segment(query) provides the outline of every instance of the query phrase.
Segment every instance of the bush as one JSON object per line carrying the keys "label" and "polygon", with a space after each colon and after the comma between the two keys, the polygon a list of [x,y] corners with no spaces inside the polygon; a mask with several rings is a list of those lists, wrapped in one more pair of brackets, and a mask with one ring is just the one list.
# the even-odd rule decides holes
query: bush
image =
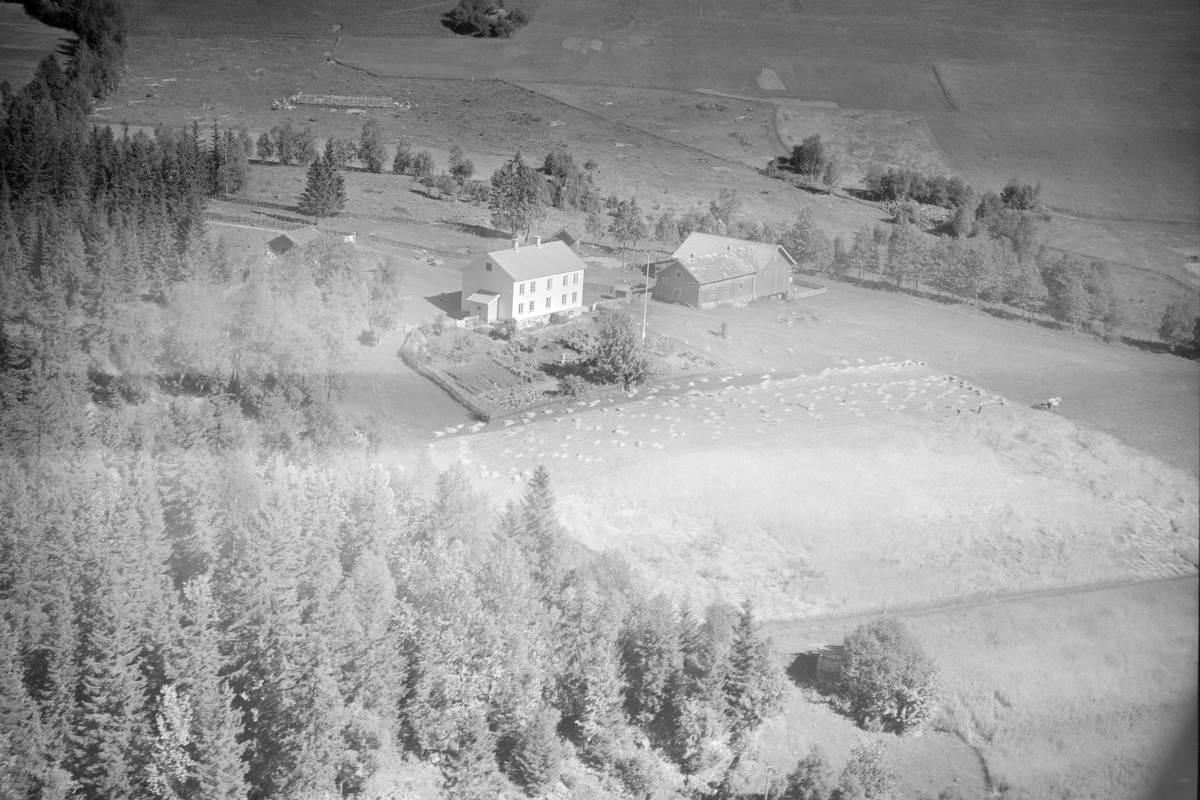
{"label": "bush", "polygon": [[1172,304],[1165,309],[1158,330],[1159,339],[1173,348],[1178,348],[1190,344],[1194,336],[1194,328],[1200,324],[1200,316],[1194,319],[1184,304]]}
{"label": "bush", "polygon": [[558,339],[559,344],[575,352],[585,356],[589,355],[594,345],[594,336],[589,330],[583,327],[575,327],[566,334]]}
{"label": "bush", "polygon": [[518,329],[516,321],[511,318],[497,321],[492,327],[492,337],[506,341],[510,341],[517,335]]}
{"label": "bush", "polygon": [[887,800],[893,797],[893,791],[897,777],[895,772],[889,768],[884,760],[882,746],[877,742],[865,742],[858,745],[853,749],[851,758],[840,775],[838,785],[832,794],[833,800]]}
{"label": "bush", "polygon": [[1005,207],[1017,210],[1030,210],[1036,208],[1040,203],[1041,185],[1023,184],[1012,178],[1001,192],[1000,198]]}
{"label": "bush", "polygon": [[932,710],[936,693],[936,668],[915,639],[902,623],[892,618],[885,618],[862,625],[846,638],[844,660],[836,688],[857,723],[865,728],[880,728],[902,732],[917,727],[924,722]]}
{"label": "bush", "polygon": [[503,0],[460,0],[458,6],[444,16],[446,23],[455,33],[479,37],[509,37],[518,29],[530,21],[529,15],[521,9],[507,9]]}
{"label": "bush", "polygon": [[576,398],[587,392],[589,385],[585,379],[577,375],[570,374],[560,377],[558,385],[558,393],[565,397],[572,398]]}

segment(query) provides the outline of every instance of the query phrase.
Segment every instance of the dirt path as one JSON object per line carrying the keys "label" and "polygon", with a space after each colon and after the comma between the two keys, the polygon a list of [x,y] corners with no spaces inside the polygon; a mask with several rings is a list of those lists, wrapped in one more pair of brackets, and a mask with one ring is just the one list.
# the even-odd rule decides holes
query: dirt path
{"label": "dirt path", "polygon": [[789,663],[795,656],[823,645],[837,642],[859,625],[886,614],[902,619],[910,619],[933,616],[948,612],[1019,603],[1037,599],[1075,596],[1141,586],[1198,583],[1200,575],[1187,575],[1157,578],[1114,580],[1071,586],[964,597],[930,604],[889,607],[870,612],[843,615],[833,614],[805,620],[764,620],[762,624],[764,631],[774,639],[781,655],[786,655]]}

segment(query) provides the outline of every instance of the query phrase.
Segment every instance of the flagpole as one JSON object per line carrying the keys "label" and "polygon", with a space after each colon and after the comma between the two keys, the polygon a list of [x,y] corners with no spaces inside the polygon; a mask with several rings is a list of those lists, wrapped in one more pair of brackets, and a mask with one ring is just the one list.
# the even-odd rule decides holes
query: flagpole
{"label": "flagpole", "polygon": [[649,270],[650,260],[649,251],[647,251],[646,262],[646,280],[644,290],[644,308],[642,334],[642,340],[644,343],[646,336],[646,327],[648,308],[649,286],[648,282],[649,278]]}

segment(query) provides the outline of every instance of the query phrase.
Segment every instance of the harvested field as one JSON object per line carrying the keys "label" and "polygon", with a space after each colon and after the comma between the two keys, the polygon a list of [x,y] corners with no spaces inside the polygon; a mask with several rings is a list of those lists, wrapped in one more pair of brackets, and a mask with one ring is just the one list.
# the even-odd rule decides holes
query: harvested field
{"label": "harvested field", "polygon": [[435,464],[463,463],[495,497],[518,493],[529,470],[545,462],[555,477],[565,522],[576,537],[595,549],[621,551],[655,586],[700,600],[753,598],[766,617],[787,617],[938,601],[975,592],[996,592],[1133,577],[1157,577],[1195,573],[1197,486],[1192,478],[1051,415],[1009,406],[999,396],[916,363],[883,361],[779,380],[767,375],[736,374],[669,383],[629,401],[601,399],[525,415],[488,428],[493,432],[436,443],[430,451]]}

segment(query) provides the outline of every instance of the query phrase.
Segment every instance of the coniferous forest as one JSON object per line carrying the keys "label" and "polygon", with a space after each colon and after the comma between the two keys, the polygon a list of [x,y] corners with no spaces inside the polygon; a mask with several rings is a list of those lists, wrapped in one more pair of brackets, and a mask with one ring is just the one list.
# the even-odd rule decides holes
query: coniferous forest
{"label": "coniferous forest", "polygon": [[206,198],[236,191],[247,179],[248,136],[219,129],[158,130],[153,137],[87,124],[86,114],[120,76],[125,33],[112,0],[53,7],[81,41],[66,67],[49,56],[23,89],[0,88],[0,796],[7,798],[244,798],[391,797],[415,769],[435,773],[445,797],[536,796],[563,782],[602,796],[703,796],[726,788],[754,729],[783,702],[785,679],[748,606],[699,608],[647,593],[621,561],[573,545],[557,520],[551,475],[539,468],[521,500],[497,514],[461,473],[446,472],[430,488],[373,465],[336,408],[354,340],[394,282],[393,266],[364,272],[347,244],[325,244],[270,263],[242,265],[204,233]]}

